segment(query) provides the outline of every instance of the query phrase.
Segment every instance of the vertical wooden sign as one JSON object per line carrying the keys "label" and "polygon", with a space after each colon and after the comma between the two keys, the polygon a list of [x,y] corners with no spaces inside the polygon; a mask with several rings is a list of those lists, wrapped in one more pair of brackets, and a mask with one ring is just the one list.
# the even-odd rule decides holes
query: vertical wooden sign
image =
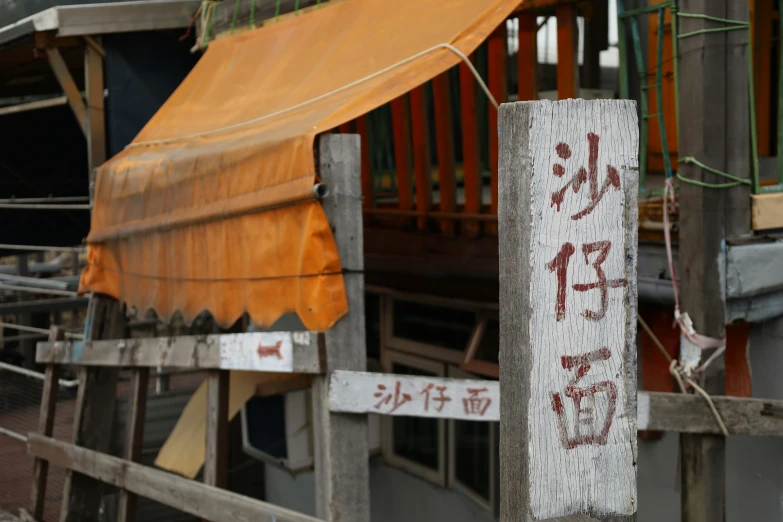
{"label": "vertical wooden sign", "polygon": [[623,100],[504,103],[500,109],[500,168],[499,211],[501,344],[500,348],[501,426],[501,520],[519,522],[580,515],[606,520],[630,520],[636,511],[636,269],[637,262],[638,128],[635,102]]}

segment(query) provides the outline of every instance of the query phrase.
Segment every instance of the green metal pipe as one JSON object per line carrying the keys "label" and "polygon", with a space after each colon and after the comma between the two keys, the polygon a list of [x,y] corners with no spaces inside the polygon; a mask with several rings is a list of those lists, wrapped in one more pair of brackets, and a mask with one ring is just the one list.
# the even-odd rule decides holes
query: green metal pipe
{"label": "green metal pipe", "polygon": [[663,116],[664,112],[663,103],[662,78],[663,74],[663,46],[664,34],[665,10],[658,10],[657,42],[656,87],[656,94],[658,114],[659,114],[658,121],[659,132],[661,141],[661,149],[663,157],[665,177],[668,179],[672,177],[672,170],[668,147],[668,142],[666,128]]}
{"label": "green metal pipe", "polygon": [[663,10],[670,5],[667,3],[654,4],[626,11],[623,9],[621,13],[620,4],[618,0],[618,17],[622,19],[623,18],[635,17],[636,16],[653,12]]}

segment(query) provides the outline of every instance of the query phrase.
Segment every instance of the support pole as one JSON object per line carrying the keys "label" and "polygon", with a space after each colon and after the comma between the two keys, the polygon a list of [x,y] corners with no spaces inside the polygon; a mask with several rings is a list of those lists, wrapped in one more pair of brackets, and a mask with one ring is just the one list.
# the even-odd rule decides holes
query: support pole
{"label": "support pole", "polygon": [[579,87],[578,40],[577,9],[575,3],[559,4],[556,8],[557,30],[557,81],[558,99],[563,100],[578,97]]}
{"label": "support pole", "polygon": [[[725,32],[707,32],[679,40],[680,157],[693,157],[712,168],[743,178],[749,177],[749,127],[747,91],[747,71],[748,33],[745,29]],[[681,309],[689,314],[698,333],[719,339],[725,335],[724,303],[719,262],[725,238],[749,233],[748,187],[744,186],[729,188],[709,188],[688,183],[680,183],[680,225]],[[725,437],[713,435],[681,435],[682,522],[723,522],[725,518]],[[748,20],[748,0],[682,0],[679,11],[721,18]],[[700,384],[711,395],[724,395],[724,359],[720,356],[700,376]],[[726,180],[691,164],[682,164],[679,171],[683,177],[703,183],[724,184]],[[724,26],[705,19],[679,17],[679,34]],[[702,362],[711,355],[712,349],[702,353]]]}
{"label": "support pole", "polygon": [[[327,364],[330,371],[339,369],[365,371],[366,367],[366,341],[365,337],[363,231],[361,205],[361,170],[359,141],[356,135],[329,134],[321,136],[319,146],[319,176],[330,188],[330,194],[321,201],[334,234],[343,268],[350,313],[324,334]],[[370,520],[368,440],[367,415],[329,412],[328,399],[328,375],[313,377],[312,393],[313,401],[313,424],[315,441],[316,516],[329,522],[349,522]]]}
{"label": "support pole", "polygon": [[[624,100],[504,103],[500,110],[500,388],[501,396],[500,435],[501,522],[600,520],[618,522],[636,520],[636,293],[638,198],[638,124],[635,102]],[[587,183],[576,183],[588,171]]]}
{"label": "support pole", "polygon": [[[73,444],[86,448],[104,452],[109,450],[111,430],[116,394],[118,371],[117,367],[80,367],[78,373],[79,384],[75,407]],[[103,488],[101,482],[87,476],[68,470],[66,473],[60,520],[62,522],[98,522]],[[85,329],[85,340],[120,338],[124,334],[125,316],[119,301],[100,295],[93,295],[89,304]]]}

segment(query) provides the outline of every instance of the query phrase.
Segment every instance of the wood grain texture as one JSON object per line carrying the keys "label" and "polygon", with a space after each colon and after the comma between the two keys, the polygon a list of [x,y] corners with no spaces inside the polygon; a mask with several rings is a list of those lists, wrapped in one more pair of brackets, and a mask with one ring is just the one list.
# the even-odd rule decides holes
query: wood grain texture
{"label": "wood grain texture", "polygon": [[132,366],[222,369],[279,372],[317,373],[321,371],[317,342],[318,334],[314,332],[254,332],[248,333],[199,336],[185,336],[94,341],[67,341],[38,343],[36,361],[40,363],[71,364],[89,366]]}
{"label": "wood grain texture", "polygon": [[[149,368],[134,368],[132,375],[132,390],[131,401],[126,420],[126,432],[124,452],[124,458],[128,461],[138,463],[141,458],[144,435],[144,427],[146,416],[147,396],[149,381]],[[136,495],[125,489],[120,489],[117,517],[118,522],[136,522]]]}
{"label": "wood grain texture", "polygon": [[214,370],[208,373],[207,382],[207,409],[204,472],[203,476],[205,484],[223,489],[227,488],[228,466],[228,442],[229,400],[229,383],[230,373],[225,370]]}
{"label": "wood grain texture", "polygon": [[[327,366],[330,370],[344,369],[362,371],[366,369],[366,339],[365,334],[363,226],[360,203],[362,186],[360,182],[359,144],[356,136],[344,135],[325,135],[320,138],[318,163],[321,178],[330,188],[331,194],[322,200],[323,207],[332,228],[342,264],[350,312],[324,334]],[[328,376],[315,376],[312,387],[313,409],[314,451],[316,489],[316,515],[330,522],[349,522],[370,520],[369,467],[367,433],[367,415],[361,415],[329,412],[328,403]]]}
{"label": "wood grain texture", "polygon": [[629,517],[636,512],[636,361],[635,357],[638,157],[638,128],[634,102],[569,100],[507,104],[501,107],[500,275],[501,360],[501,521],[535,520],[578,514],[605,517]]}
{"label": "wood grain texture", "polygon": [[28,443],[28,451],[31,455],[48,461],[54,465],[88,476],[93,480],[104,482],[212,522],[320,522],[315,518],[297,513],[274,505],[210,486],[163,471],[142,465],[35,434],[31,434]]}
{"label": "wood grain texture", "polygon": [[[111,367],[101,368],[80,368],[78,372],[79,382],[75,408],[73,443],[82,447],[99,451],[108,451],[110,442],[111,426],[114,411],[118,374],[118,369]],[[91,477],[68,470],[66,472],[60,518],[61,522],[90,521],[98,521],[102,494],[102,485]],[[89,340],[118,338],[123,335],[125,323],[125,315],[120,303],[113,299],[102,295],[93,295],[90,300],[85,328],[85,339]]]}
{"label": "wood grain texture", "polygon": [[[41,408],[39,417],[38,432],[45,436],[52,436],[57,398],[59,387],[60,365],[48,364],[46,367],[41,402]],[[42,520],[46,495],[48,472],[48,462],[38,459],[34,460],[33,482],[31,496],[31,514],[35,520]],[[65,336],[65,331],[62,327],[51,326],[49,340],[54,341],[63,340]]]}

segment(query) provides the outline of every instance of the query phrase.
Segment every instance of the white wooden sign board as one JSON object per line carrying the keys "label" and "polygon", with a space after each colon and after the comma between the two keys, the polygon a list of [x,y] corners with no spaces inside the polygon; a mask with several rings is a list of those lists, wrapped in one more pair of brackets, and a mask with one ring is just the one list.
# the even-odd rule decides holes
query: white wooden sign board
{"label": "white wooden sign board", "polygon": [[527,463],[527,476],[517,480],[529,519],[540,520],[574,514],[632,515],[636,510],[636,461],[635,358],[638,144],[637,120],[634,102],[569,100],[504,105],[501,110],[501,234],[501,391],[503,411],[522,430],[503,441],[513,426],[501,427],[501,464],[518,465],[503,457],[503,444],[523,444],[525,448],[511,451]]}
{"label": "white wooden sign board", "polygon": [[499,388],[497,382],[491,381],[447,378],[416,377],[403,375],[345,371],[335,371],[330,374],[329,393],[329,407],[331,411],[351,413],[374,413],[387,415],[444,418],[478,421],[497,421],[499,417]]}
{"label": "white wooden sign board", "polygon": [[294,360],[293,350],[294,344],[308,346],[310,345],[310,332],[264,332],[262,333],[249,333],[234,335],[224,335],[220,337],[220,368],[225,369],[276,372],[293,372]]}

